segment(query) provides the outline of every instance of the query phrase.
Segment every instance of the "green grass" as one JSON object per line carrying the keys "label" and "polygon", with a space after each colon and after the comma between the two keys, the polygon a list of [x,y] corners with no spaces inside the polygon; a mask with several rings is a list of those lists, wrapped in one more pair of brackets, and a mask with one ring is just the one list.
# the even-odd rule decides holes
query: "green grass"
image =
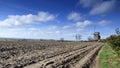
{"label": "green grass", "polygon": [[115,54],[115,50],[114,52],[111,47],[107,44],[106,43],[103,47],[103,49],[99,56],[100,60],[100,68],[120,68],[120,59],[116,53]]}

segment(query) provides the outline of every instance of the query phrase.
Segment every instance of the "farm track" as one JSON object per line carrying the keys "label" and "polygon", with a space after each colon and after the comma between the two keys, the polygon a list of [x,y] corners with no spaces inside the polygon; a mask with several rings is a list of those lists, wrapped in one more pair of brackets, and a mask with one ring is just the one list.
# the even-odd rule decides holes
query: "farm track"
{"label": "farm track", "polygon": [[[94,59],[94,58],[97,54],[102,45],[102,43],[92,42],[61,42],[48,42],[32,41],[27,42],[25,41],[19,41],[21,42],[13,41],[15,42],[11,41],[13,42],[0,42],[0,68],[77,68],[78,65],[78,68],[82,67],[85,68],[85,66],[90,66],[90,65]],[[86,63],[86,61],[88,61],[91,63]],[[85,56],[88,57],[90,58],[85,58]],[[84,65],[83,63],[84,61]]]}
{"label": "farm track", "polygon": [[[94,68],[94,66],[93,66],[95,59],[96,61],[96,55],[97,57],[98,53],[100,50],[102,46],[102,45],[95,48],[86,55],[84,56],[86,57],[84,57],[79,61],[70,67],[73,68]],[[96,62],[96,64],[97,64],[97,63]],[[99,67],[99,66],[98,65],[98,67]]]}

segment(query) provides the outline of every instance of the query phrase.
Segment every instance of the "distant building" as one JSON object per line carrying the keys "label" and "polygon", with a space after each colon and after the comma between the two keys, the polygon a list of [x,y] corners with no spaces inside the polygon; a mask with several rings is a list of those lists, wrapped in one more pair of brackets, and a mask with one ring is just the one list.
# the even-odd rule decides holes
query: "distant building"
{"label": "distant building", "polygon": [[64,42],[64,38],[61,38],[60,41],[63,42]]}
{"label": "distant building", "polygon": [[100,32],[95,32],[94,35],[94,40],[97,41],[101,39],[100,34]]}

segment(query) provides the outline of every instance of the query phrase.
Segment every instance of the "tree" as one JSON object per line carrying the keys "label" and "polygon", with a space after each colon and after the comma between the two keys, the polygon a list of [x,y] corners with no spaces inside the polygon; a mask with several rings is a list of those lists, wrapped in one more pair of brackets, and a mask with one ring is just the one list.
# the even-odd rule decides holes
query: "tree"
{"label": "tree", "polygon": [[76,34],[75,39],[76,37],[76,41],[80,41],[81,39],[81,35],[80,34]]}
{"label": "tree", "polygon": [[120,32],[119,28],[116,28],[115,31],[118,36],[120,36]]}

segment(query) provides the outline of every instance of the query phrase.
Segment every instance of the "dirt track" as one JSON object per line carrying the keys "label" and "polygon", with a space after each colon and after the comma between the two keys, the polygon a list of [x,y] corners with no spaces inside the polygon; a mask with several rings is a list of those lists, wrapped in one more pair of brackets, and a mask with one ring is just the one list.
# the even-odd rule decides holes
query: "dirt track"
{"label": "dirt track", "polygon": [[59,42],[5,42],[1,42],[0,45],[1,45],[0,50],[0,68],[90,68],[93,61],[97,55],[97,54],[102,46],[102,43],[90,42]]}

